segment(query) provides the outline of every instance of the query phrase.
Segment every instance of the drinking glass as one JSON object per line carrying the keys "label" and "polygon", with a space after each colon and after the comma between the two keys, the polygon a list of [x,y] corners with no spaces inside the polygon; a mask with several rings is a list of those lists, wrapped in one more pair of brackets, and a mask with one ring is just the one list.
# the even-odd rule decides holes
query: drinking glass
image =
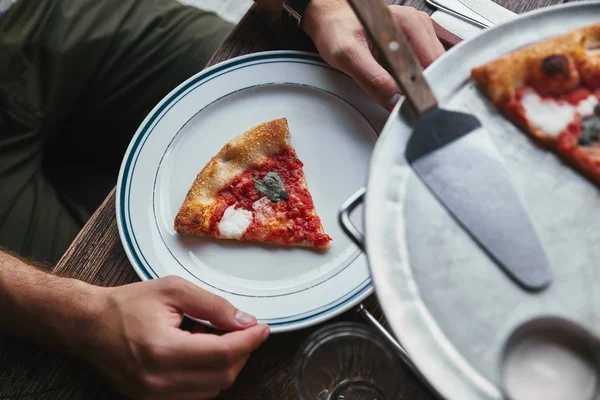
{"label": "drinking glass", "polygon": [[389,400],[399,398],[401,366],[402,361],[386,340],[380,334],[364,324],[353,322],[339,322],[324,327],[314,332],[303,344],[296,355],[294,363],[295,384],[299,400]]}

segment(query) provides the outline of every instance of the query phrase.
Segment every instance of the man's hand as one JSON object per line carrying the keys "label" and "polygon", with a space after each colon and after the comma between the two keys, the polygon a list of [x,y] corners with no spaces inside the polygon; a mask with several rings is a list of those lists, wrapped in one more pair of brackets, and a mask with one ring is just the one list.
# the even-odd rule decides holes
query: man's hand
{"label": "man's hand", "polygon": [[[180,278],[168,277],[161,279],[113,288],[101,288],[96,322],[89,325],[89,341],[86,346],[85,358],[103,372],[123,392],[135,398],[164,399],[194,399],[211,398],[232,384],[251,353],[265,341],[270,333],[267,325],[256,325],[255,318],[237,310],[225,300],[207,292]],[[180,329],[184,313],[198,319],[207,320],[220,329],[232,332],[221,335],[192,333]]]}
{"label": "man's hand", "polygon": [[[105,374],[122,392],[137,399],[200,399],[213,397],[232,384],[251,353],[266,340],[270,332],[268,326],[256,324],[255,318],[238,310],[225,300],[201,289],[182,278],[170,277],[113,288],[97,287],[78,280],[54,276],[31,266],[0,250],[0,329],[83,357]],[[222,335],[191,333],[180,329],[184,313],[192,317],[210,322],[216,327],[229,332]]]}
{"label": "man's hand", "polygon": [[[322,57],[330,64],[348,74],[372,97],[390,111],[400,98],[400,90],[391,76],[376,60],[366,33],[346,0],[312,0],[306,10],[303,19],[302,28],[312,40]],[[411,7],[395,6],[389,6],[393,19],[399,27],[403,29],[413,49],[424,67],[430,64],[444,52],[444,48],[437,38],[430,17],[425,13]]]}

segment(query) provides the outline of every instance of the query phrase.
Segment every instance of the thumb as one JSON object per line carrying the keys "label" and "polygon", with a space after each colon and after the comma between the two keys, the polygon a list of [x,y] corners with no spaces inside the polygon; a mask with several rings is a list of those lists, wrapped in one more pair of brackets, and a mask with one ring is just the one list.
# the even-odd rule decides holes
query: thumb
{"label": "thumb", "polygon": [[222,330],[233,331],[247,328],[257,324],[255,317],[239,310],[232,305],[226,300],[221,297],[200,288],[194,284],[182,278],[174,277],[169,277],[164,279],[163,283],[164,287],[163,293],[165,293],[170,303],[182,312],[194,318],[210,322],[216,327]]}
{"label": "thumb", "polygon": [[391,76],[375,59],[367,47],[357,46],[353,50],[347,57],[344,63],[340,64],[339,67],[356,81],[360,87],[376,101],[388,110],[392,110],[401,97],[401,93],[399,88],[394,80]]}

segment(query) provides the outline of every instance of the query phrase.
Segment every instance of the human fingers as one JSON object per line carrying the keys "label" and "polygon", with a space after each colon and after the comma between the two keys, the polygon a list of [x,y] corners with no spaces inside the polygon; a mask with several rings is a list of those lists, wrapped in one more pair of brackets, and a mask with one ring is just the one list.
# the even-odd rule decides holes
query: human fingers
{"label": "human fingers", "polygon": [[195,318],[208,321],[220,329],[229,331],[247,328],[256,324],[256,318],[236,308],[227,301],[221,297],[202,289],[194,284],[182,278],[176,277],[168,277],[163,279],[161,287],[161,291],[169,303],[183,312]]}
{"label": "human fingers", "polygon": [[436,34],[429,15],[423,11],[419,11],[411,7],[394,6],[390,6],[390,11],[394,21],[404,32],[412,48],[423,67],[427,67],[429,65],[444,53],[444,49]]}

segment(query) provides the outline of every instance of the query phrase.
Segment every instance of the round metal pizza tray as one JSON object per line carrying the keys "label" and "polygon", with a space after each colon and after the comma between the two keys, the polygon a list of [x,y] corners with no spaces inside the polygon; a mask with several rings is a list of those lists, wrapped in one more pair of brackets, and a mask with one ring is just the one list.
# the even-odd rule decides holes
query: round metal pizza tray
{"label": "round metal pizza tray", "polygon": [[479,248],[449,215],[412,171],[404,159],[404,148],[412,130],[397,106],[378,141],[371,162],[364,211],[367,253],[377,295],[395,334],[425,377],[446,399],[505,399],[502,385],[504,350],[512,333],[528,321],[551,316],[561,317],[582,325],[596,335],[600,333],[600,192],[598,188],[559,161],[556,156],[539,148],[501,115],[474,86],[469,76],[472,68],[528,44],[600,21],[600,1],[591,1],[553,7],[529,13],[513,21],[489,30],[449,51],[425,72],[442,107],[474,113],[483,123],[500,153],[526,203],[553,264],[554,282],[547,290],[536,294],[526,292],[512,282]]}

